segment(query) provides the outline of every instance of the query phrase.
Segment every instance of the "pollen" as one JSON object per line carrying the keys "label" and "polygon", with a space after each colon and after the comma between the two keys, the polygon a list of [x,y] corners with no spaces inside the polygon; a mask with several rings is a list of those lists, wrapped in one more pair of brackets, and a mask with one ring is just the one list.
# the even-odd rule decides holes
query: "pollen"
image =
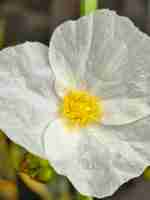
{"label": "pollen", "polygon": [[65,95],[61,103],[59,108],[59,112],[60,116],[64,119],[69,127],[85,127],[88,125],[95,123],[99,123],[103,115],[103,109],[102,100],[95,96],[91,95],[88,91],[74,90],[69,90]]}

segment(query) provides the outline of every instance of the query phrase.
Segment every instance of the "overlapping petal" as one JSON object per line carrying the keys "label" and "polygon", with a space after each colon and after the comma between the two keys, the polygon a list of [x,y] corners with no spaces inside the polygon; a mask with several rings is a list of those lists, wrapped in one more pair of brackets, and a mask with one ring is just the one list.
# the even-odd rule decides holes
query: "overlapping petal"
{"label": "overlapping petal", "polygon": [[[79,87],[84,83],[90,91],[103,99],[106,106],[106,116],[103,120],[104,124],[115,125],[127,124],[143,118],[150,114],[149,93],[150,77],[149,79],[150,69],[149,65],[150,61],[149,53],[150,55],[150,38],[145,34],[139,31],[129,19],[117,15],[114,11],[104,10],[99,10],[88,16],[81,18],[77,21],[70,21],[63,24],[57,28],[53,35],[50,45],[49,56],[52,67],[56,77],[57,82],[60,82],[60,85],[66,87]],[[107,111],[107,107],[109,108],[109,112]]]}
{"label": "overlapping petal", "polygon": [[62,170],[70,167],[71,163],[70,161],[73,160],[75,154],[77,153],[78,149],[78,145],[82,137],[86,137],[78,132],[80,131],[78,130],[74,130],[73,132],[68,129],[65,127],[63,121],[60,119],[58,118],[51,123],[50,123],[45,132],[44,137],[44,141],[46,154],[49,160],[53,165],[57,171],[58,172],[62,174],[65,172]]}
{"label": "overlapping petal", "polygon": [[48,57],[48,47],[42,44],[38,43],[30,43],[28,42],[23,44],[11,47],[5,49],[0,52],[0,128],[15,142],[21,145],[30,151],[40,156],[45,157],[42,138],[45,129],[47,125],[52,119],[52,114],[56,107],[56,102],[55,97],[52,91],[52,82],[54,78],[49,64]]}
{"label": "overlapping petal", "polygon": [[149,126],[150,118],[138,122],[134,124],[126,125],[119,127],[98,126],[80,130],[78,133],[74,132],[68,132],[68,130],[64,129],[62,124],[60,120],[58,120],[49,125],[45,135],[45,143],[46,151],[48,158],[52,164],[59,173],[64,175],[68,177],[76,188],[80,192],[86,195],[100,198],[112,195],[121,185],[131,179],[140,175],[143,171],[150,161],[150,151],[148,147],[150,144]]}

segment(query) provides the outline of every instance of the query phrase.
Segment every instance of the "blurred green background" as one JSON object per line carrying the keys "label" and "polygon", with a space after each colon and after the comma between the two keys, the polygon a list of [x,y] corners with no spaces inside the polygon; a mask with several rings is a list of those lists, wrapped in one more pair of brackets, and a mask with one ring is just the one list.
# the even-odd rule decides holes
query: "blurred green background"
{"label": "blurred green background", "polygon": [[[56,175],[52,168],[45,163],[45,161],[39,161],[39,159],[29,154],[19,147],[12,143],[2,134],[0,134],[0,200],[15,200],[19,199],[24,200],[36,200],[40,199],[51,200],[90,200],[90,198],[80,196],[65,177]],[[39,41],[48,45],[51,35],[56,27],[61,23],[69,19],[77,19],[80,15],[80,0],[0,0],[0,48],[28,41]],[[140,29],[149,34],[150,32],[150,0],[98,0],[99,8],[109,8],[115,10],[120,14],[130,17]],[[142,176],[139,178],[131,181],[120,188],[112,197],[103,199],[104,200],[150,200],[150,182],[144,180]],[[45,187],[44,182],[48,182]]]}

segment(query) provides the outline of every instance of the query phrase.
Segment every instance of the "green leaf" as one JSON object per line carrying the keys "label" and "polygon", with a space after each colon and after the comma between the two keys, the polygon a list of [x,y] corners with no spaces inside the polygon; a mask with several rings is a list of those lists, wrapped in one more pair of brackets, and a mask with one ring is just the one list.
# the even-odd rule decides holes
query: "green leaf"
{"label": "green leaf", "polygon": [[87,15],[94,11],[98,8],[98,0],[81,0],[80,7],[80,12],[81,16]]}
{"label": "green leaf", "polygon": [[150,181],[150,167],[147,167],[144,172],[143,175],[145,180]]}

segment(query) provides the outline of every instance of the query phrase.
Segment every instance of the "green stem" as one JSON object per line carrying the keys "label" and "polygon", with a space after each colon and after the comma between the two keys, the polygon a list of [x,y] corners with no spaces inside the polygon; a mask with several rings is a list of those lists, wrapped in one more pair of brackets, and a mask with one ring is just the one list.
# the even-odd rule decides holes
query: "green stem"
{"label": "green stem", "polygon": [[98,7],[98,0],[80,0],[81,4],[80,2],[80,12],[81,16],[87,15],[92,12],[96,10]]}

